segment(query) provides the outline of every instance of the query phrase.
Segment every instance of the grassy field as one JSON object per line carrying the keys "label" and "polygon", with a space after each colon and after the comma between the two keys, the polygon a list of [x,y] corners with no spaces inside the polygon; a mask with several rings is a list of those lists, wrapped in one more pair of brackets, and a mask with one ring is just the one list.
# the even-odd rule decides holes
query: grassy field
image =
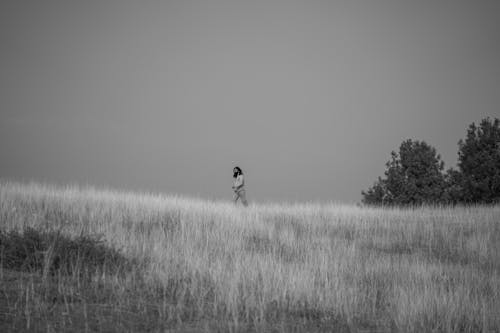
{"label": "grassy field", "polygon": [[3,181],[0,185],[0,331],[30,330],[37,331],[209,331],[328,332],[332,331],[457,332],[500,332],[500,206],[442,208],[383,209],[333,204],[272,204],[236,207],[227,202],[213,202],[180,197],[99,190],[89,187],[59,187]]}

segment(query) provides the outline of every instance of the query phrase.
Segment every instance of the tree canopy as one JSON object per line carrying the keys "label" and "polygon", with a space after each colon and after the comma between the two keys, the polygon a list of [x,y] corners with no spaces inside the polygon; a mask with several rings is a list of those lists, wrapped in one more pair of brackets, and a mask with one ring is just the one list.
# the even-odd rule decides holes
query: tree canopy
{"label": "tree canopy", "polygon": [[470,203],[492,203],[500,201],[500,120],[486,118],[477,126],[473,123],[469,126],[465,140],[459,140],[458,165],[460,176],[457,180],[462,189],[462,201]]}
{"label": "tree canopy", "polygon": [[483,203],[500,203],[500,119],[484,118],[477,127],[474,122],[469,126],[465,140],[458,141],[458,170],[450,169],[443,173],[444,163],[435,148],[423,141],[416,141],[409,139],[400,143],[399,152],[392,151],[390,160],[386,164],[385,177],[381,177],[366,191],[362,191],[363,203],[375,205],[409,205],[432,204]]}
{"label": "tree canopy", "polygon": [[427,203],[432,203],[440,201],[443,194],[445,181],[445,176],[443,172],[444,164],[440,157],[437,153],[435,148],[422,141],[414,141],[409,139],[400,144],[399,153],[392,151],[391,158],[386,164],[385,178],[379,178],[377,182],[367,191],[362,193],[364,197],[363,202],[369,204],[406,205],[415,205]]}

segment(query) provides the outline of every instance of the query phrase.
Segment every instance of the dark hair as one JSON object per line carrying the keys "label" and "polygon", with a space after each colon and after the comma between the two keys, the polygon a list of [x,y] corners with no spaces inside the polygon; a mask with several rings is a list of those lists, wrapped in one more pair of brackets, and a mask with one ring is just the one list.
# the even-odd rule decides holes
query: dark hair
{"label": "dark hair", "polygon": [[[236,166],[233,169],[233,178],[236,178],[238,175],[242,175],[243,173],[240,167]],[[236,173],[235,171],[236,169]]]}

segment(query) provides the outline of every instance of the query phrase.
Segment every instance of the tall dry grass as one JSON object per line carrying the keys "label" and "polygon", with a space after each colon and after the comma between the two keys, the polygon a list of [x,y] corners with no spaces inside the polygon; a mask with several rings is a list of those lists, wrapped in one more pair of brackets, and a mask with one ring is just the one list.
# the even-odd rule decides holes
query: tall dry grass
{"label": "tall dry grass", "polygon": [[[108,271],[104,266],[92,267],[92,258],[85,269],[91,277],[48,267],[55,260],[44,260],[39,270],[14,268],[6,265],[6,253],[12,256],[5,239],[0,249],[2,292],[0,296],[0,320],[7,329],[90,330],[140,331],[179,328],[188,330],[353,331],[358,330],[416,332],[496,332],[500,331],[500,206],[490,206],[395,209],[382,209],[333,204],[271,204],[251,206],[245,209],[226,202],[212,202],[172,196],[118,192],[87,187],[58,187],[36,184],[23,184],[3,181],[0,186],[0,228],[5,233],[18,231],[15,237],[22,237],[24,230],[38,230],[43,233],[76,240],[86,237],[99,238],[112,251],[116,251],[130,264],[123,264],[123,269]],[[42,249],[43,255],[60,258],[48,249]],[[57,243],[57,237],[51,236],[48,245]]]}

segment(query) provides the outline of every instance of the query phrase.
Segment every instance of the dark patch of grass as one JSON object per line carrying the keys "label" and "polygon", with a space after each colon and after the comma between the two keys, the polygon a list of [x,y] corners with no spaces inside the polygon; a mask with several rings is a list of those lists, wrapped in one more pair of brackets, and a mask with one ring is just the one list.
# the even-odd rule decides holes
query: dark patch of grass
{"label": "dark patch of grass", "polygon": [[282,214],[283,215],[273,216],[268,219],[274,224],[274,228],[277,233],[281,232],[284,229],[292,230],[296,238],[302,238],[306,237],[309,231],[305,225],[304,221],[303,221],[292,215]]}
{"label": "dark patch of grass", "polygon": [[0,230],[0,262],[3,268],[10,270],[35,273],[39,272],[53,275],[57,273],[63,276],[80,275],[89,276],[96,273],[116,274],[131,269],[133,262],[114,249],[106,246],[100,238],[82,235],[73,239],[56,231],[45,231],[27,228],[22,232],[14,230],[8,232]]}
{"label": "dark patch of grass", "polygon": [[413,247],[406,243],[400,242],[395,242],[388,244],[378,245],[371,243],[365,244],[365,248],[368,250],[374,250],[378,252],[383,254],[394,255],[411,255],[415,253],[418,249]]}
{"label": "dark patch of grass", "polygon": [[[431,261],[437,261],[443,263],[461,266],[471,266],[489,273],[493,270],[500,271],[500,262],[498,262],[498,254],[494,251],[489,251],[486,257],[481,257],[477,252],[466,248],[467,239],[475,236],[474,233],[468,230],[463,231],[455,229],[440,229],[434,231],[430,237],[426,237],[422,233],[418,233],[411,235],[399,234],[395,234],[395,241],[385,241],[378,242],[371,240],[365,241],[363,245],[366,250],[373,251],[388,255],[421,255]],[[495,237],[491,235],[486,239],[489,248],[494,249],[499,247]]]}
{"label": "dark patch of grass", "polygon": [[131,299],[136,298],[135,281],[139,282],[138,270],[141,266],[137,261],[127,258],[115,249],[109,247],[97,236],[80,235],[72,238],[57,231],[28,228],[23,231],[0,231],[0,331],[37,331],[41,327],[50,331],[116,330],[124,331],[114,323],[118,323],[142,331],[144,327],[135,327],[136,321],[128,322],[134,312],[130,310]]}
{"label": "dark patch of grass", "polygon": [[151,213],[145,218],[139,220],[135,220],[129,216],[125,215],[122,221],[122,225],[127,229],[135,233],[139,233],[145,235],[145,237],[149,237],[153,234],[159,232],[163,232],[163,233],[167,239],[172,239],[176,233],[180,230],[180,213],[162,213],[158,212],[156,213]]}
{"label": "dark patch of grass", "polygon": [[252,235],[244,237],[244,246],[245,250],[251,252],[268,253],[272,251],[273,246],[272,241],[269,237],[256,234],[252,234]]}
{"label": "dark patch of grass", "polygon": [[326,235],[333,242],[337,240],[344,240],[348,243],[351,243],[356,237],[356,231],[353,225],[348,225],[336,224],[330,225],[326,224],[324,225],[320,225],[315,228],[315,235]]}
{"label": "dark patch of grass", "polygon": [[264,236],[256,234],[252,234],[251,236],[244,236],[244,249],[249,252],[264,254],[269,254],[277,258],[282,261],[287,263],[298,262],[305,260],[304,253],[305,255],[305,249],[301,246],[296,246],[296,247],[285,244],[281,242],[277,239],[271,239],[267,236]]}
{"label": "dark patch of grass", "polygon": [[393,280],[387,278],[387,275],[383,272],[366,272],[357,282],[357,286],[360,293],[364,298],[364,304],[367,308],[366,312],[380,317],[390,309],[393,287]]}

